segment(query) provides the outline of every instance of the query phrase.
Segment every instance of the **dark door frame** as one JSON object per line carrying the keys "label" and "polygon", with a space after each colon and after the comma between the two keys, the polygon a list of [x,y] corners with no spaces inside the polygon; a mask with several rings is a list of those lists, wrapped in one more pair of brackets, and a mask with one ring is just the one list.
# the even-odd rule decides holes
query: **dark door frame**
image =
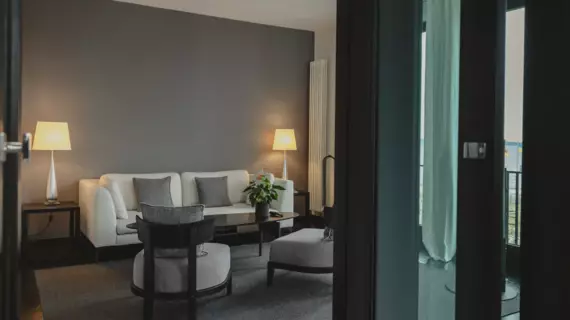
{"label": "dark door frame", "polygon": [[565,43],[570,30],[570,26],[567,21],[570,8],[568,1],[556,1],[526,0],[525,38],[525,71],[523,121],[524,150],[523,155],[522,214],[521,263],[521,319],[560,319],[568,317],[568,303],[570,299],[570,258],[567,250],[570,246],[570,239],[568,229],[570,218],[568,211],[568,181],[570,177],[570,170],[557,170],[568,166],[568,136],[565,132],[570,116],[570,111],[567,106],[570,99],[568,75],[570,71],[569,49]]}
{"label": "dark door frame", "polygon": [[483,142],[487,144],[487,157],[481,160],[464,159],[459,154],[458,189],[458,217],[456,285],[457,289],[456,302],[456,319],[460,320],[501,319],[501,294],[503,286],[501,260],[504,245],[502,233],[503,220],[504,148],[504,80],[506,0],[463,0],[461,20],[460,95],[459,120],[459,150],[463,150],[463,142]]}
{"label": "dark door frame", "polygon": [[[3,216],[2,249],[3,256],[1,260],[3,264],[0,268],[1,272],[1,298],[0,313],[2,319],[18,319],[20,310],[20,272],[19,268],[20,252],[20,216],[18,183],[19,179],[19,154],[8,154],[6,160],[3,164],[3,181],[2,196]],[[2,87],[4,91],[2,97],[2,110],[3,130],[8,141],[19,141],[20,136],[21,74],[21,0],[1,0],[3,26],[6,30],[0,30],[3,34],[2,39]]]}
{"label": "dark door frame", "polygon": [[[373,319],[377,306],[384,319],[416,319],[417,309],[412,301],[417,300],[417,249],[418,243],[417,214],[417,185],[419,166],[419,55],[422,26],[420,0],[366,0],[360,1],[338,0],[337,62],[336,185],[335,196],[339,221],[335,244],[334,319]],[[460,97],[460,142],[479,141],[488,143],[488,158],[482,161],[460,160],[459,169],[464,176],[459,183],[459,191],[456,320],[499,319],[501,314],[502,190],[503,160],[503,121],[502,110],[504,83],[504,19],[507,7],[505,0],[464,0],[462,9]],[[382,257],[393,256],[398,262],[399,269],[383,260],[376,260],[375,255]],[[406,303],[399,302],[404,293],[408,294]],[[385,297],[393,289],[390,304]],[[390,235],[398,239],[390,244]],[[399,280],[401,288],[393,287]],[[398,218],[390,209],[401,214]],[[390,226],[399,231],[391,233]],[[414,259],[407,268],[408,259]],[[388,186],[394,196],[390,198]],[[414,253],[407,256],[401,252]]]}
{"label": "dark door frame", "polygon": [[519,9],[524,7],[525,5],[526,0],[507,0],[507,10],[509,11]]}
{"label": "dark door frame", "polygon": [[[417,226],[419,167],[420,59],[422,21],[421,16],[421,2],[414,0],[338,0],[336,132],[335,196],[339,229],[335,233],[334,319],[373,319],[377,307],[385,320],[400,320],[417,319],[417,308],[407,302],[417,300],[418,276],[417,256],[418,232]],[[384,257],[393,256],[395,259],[376,259],[377,255]],[[393,193],[382,192],[388,185]],[[388,303],[388,295],[395,303]]]}

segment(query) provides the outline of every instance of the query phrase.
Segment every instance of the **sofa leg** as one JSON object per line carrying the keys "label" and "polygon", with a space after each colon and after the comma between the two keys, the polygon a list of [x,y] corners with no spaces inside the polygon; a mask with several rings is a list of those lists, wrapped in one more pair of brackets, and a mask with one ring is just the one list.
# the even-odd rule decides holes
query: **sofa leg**
{"label": "sofa leg", "polygon": [[227,296],[231,296],[233,292],[233,279],[231,274],[227,284],[226,289],[226,294]]}
{"label": "sofa leg", "polygon": [[154,303],[153,299],[149,297],[145,297],[144,300],[143,315],[143,319],[146,320],[151,320],[153,319]]}
{"label": "sofa leg", "polygon": [[267,286],[269,287],[273,285],[274,272],[275,270],[270,261],[267,266]]}
{"label": "sofa leg", "polygon": [[196,298],[192,296],[192,297],[189,298],[188,303],[188,319],[191,320],[196,320],[197,318],[196,302]]}

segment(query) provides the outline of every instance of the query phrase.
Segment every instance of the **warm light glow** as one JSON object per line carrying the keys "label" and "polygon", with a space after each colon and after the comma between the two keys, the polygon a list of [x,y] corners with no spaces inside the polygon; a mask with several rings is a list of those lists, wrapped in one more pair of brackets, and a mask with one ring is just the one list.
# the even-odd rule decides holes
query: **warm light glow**
{"label": "warm light glow", "polygon": [[68,125],[66,122],[45,122],[39,121],[37,124],[33,144],[33,150],[71,150],[71,146]]}
{"label": "warm light glow", "polygon": [[297,148],[295,136],[294,129],[276,129],[274,141],[273,146],[273,150],[297,150]]}

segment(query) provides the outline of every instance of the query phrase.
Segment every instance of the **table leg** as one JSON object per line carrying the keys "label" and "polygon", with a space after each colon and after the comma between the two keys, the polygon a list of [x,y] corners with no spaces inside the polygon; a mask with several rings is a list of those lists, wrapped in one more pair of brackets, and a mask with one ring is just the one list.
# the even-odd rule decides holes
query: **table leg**
{"label": "table leg", "polygon": [[78,210],[75,210],[75,236],[76,238],[80,236],[80,209],[76,209]]}
{"label": "table leg", "polygon": [[69,213],[69,237],[71,238],[75,237],[75,232],[74,228],[75,224],[75,211],[73,210],[72,209]]}
{"label": "table leg", "polygon": [[264,231],[261,223],[259,226],[259,256],[262,256],[263,254],[263,233]]}
{"label": "table leg", "polygon": [[23,215],[22,213],[22,226],[21,233],[22,231],[21,240],[21,253],[22,257],[26,258],[25,254],[26,254],[28,239],[28,215],[24,213]]}

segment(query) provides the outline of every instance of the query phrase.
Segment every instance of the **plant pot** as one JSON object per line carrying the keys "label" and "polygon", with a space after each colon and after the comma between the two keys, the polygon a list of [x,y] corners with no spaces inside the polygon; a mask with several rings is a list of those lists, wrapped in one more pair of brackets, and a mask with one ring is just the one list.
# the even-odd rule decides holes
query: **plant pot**
{"label": "plant pot", "polygon": [[269,218],[269,211],[270,207],[269,204],[265,204],[259,203],[255,205],[255,211],[256,219],[259,220],[264,220],[268,218]]}

